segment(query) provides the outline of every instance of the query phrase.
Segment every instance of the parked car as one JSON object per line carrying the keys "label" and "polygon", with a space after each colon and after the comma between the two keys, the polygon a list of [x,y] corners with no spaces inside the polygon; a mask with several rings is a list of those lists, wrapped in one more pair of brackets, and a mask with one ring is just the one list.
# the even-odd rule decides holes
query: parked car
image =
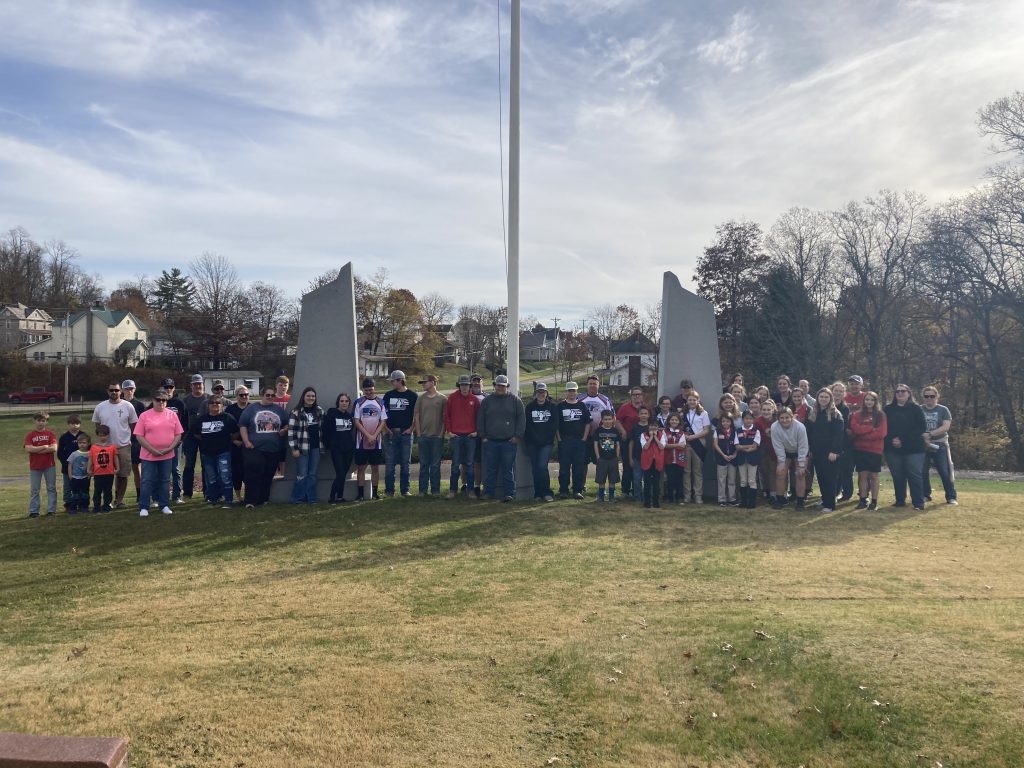
{"label": "parked car", "polygon": [[44,387],[31,387],[22,391],[12,392],[9,395],[9,400],[12,404],[31,403],[52,403],[61,402],[65,399],[63,390],[56,391],[47,389]]}

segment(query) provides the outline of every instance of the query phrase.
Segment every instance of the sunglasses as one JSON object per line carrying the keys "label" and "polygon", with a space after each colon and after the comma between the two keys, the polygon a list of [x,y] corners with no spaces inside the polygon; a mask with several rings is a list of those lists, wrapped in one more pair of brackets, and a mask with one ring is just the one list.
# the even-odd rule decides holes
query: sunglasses
{"label": "sunglasses", "polygon": [[248,398],[250,394],[246,393],[240,393],[236,395],[236,397],[241,398]]}
{"label": "sunglasses", "polygon": [[122,391],[119,389],[107,389],[108,393],[116,393]]}
{"label": "sunglasses", "polygon": [[937,398],[937,394],[924,394],[923,397],[927,399],[933,399]]}
{"label": "sunglasses", "polygon": [[165,403],[168,402],[168,398],[154,398],[155,403],[156,402],[161,402]]}
{"label": "sunglasses", "polygon": [[898,394],[909,394],[911,390],[903,389],[897,389],[896,392]]}

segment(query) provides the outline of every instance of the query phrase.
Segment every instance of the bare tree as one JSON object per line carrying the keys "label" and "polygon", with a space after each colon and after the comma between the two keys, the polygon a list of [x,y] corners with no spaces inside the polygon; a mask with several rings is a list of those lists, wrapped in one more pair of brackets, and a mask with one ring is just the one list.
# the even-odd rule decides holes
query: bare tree
{"label": "bare tree", "polygon": [[194,352],[197,356],[210,359],[213,369],[219,369],[224,362],[238,353],[237,343],[245,334],[244,322],[240,310],[243,305],[242,287],[237,271],[231,262],[223,255],[206,252],[189,264],[190,274],[195,290],[196,314],[189,323],[189,329],[195,341]]}

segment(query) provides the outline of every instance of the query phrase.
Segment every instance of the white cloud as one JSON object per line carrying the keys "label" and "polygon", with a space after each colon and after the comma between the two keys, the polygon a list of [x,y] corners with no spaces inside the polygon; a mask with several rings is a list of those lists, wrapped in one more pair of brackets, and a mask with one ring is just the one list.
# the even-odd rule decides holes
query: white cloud
{"label": "white cloud", "polygon": [[703,42],[696,49],[700,58],[710,64],[723,67],[733,73],[742,72],[749,64],[759,62],[765,55],[757,36],[758,28],[749,11],[742,10],[732,16],[728,29],[723,36]]}

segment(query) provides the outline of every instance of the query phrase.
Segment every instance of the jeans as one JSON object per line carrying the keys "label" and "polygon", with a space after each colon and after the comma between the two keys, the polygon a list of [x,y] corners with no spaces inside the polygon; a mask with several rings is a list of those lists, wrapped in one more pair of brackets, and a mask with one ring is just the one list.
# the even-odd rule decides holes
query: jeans
{"label": "jeans", "polygon": [[70,506],[73,504],[74,494],[70,474],[70,470],[67,468],[62,468],[62,498],[65,506]]}
{"label": "jeans", "polygon": [[167,507],[170,503],[169,487],[171,482],[172,470],[177,462],[173,459],[156,461],[141,460],[141,483],[139,503],[140,509],[147,509],[154,497],[159,507]]}
{"label": "jeans", "polygon": [[93,478],[93,510],[96,512],[107,509],[111,506],[113,499],[113,495],[114,475],[98,475]]}
{"label": "jeans", "polygon": [[470,488],[474,488],[474,469],[476,438],[470,436],[452,435],[450,443],[452,455],[452,465],[450,483],[450,490],[457,493],[459,489],[460,471],[460,464],[466,464],[466,485]]}
{"label": "jeans", "polygon": [[418,487],[421,494],[427,493],[429,484],[429,493],[440,494],[441,461],[443,446],[443,437],[420,436],[418,441],[419,447],[419,474]]}
{"label": "jeans", "polygon": [[413,438],[412,434],[406,434],[401,430],[387,431],[383,435],[383,448],[385,459],[385,494],[392,495],[395,491],[395,465],[398,464],[400,468],[400,490],[403,494],[410,491],[410,467]]}
{"label": "jeans", "polygon": [[334,468],[335,476],[330,493],[330,500],[344,500],[345,485],[349,475],[354,455],[354,449],[338,449],[332,448],[330,452],[331,460]]}
{"label": "jeans", "polygon": [[205,480],[205,491],[207,500],[211,503],[215,503],[223,499],[225,503],[231,504],[233,500],[232,454],[230,450],[216,455],[201,454],[202,469]]}
{"label": "jeans", "polygon": [[586,482],[587,466],[585,456],[585,442],[579,438],[564,438],[561,442],[559,448],[559,488],[561,495],[569,492],[571,475],[571,485],[573,493],[582,493]]}
{"label": "jeans", "polygon": [[624,441],[622,453],[622,472],[621,489],[624,497],[629,496],[633,494],[633,484],[635,476],[631,453]]}
{"label": "jeans", "polygon": [[942,483],[946,500],[951,501],[957,499],[953,476],[953,467],[951,459],[949,444],[940,444],[940,449],[935,452],[924,452],[922,472],[923,494],[926,498],[931,496],[931,488],[929,476],[929,467],[934,465]]}
{"label": "jeans", "polygon": [[652,505],[655,506],[660,506],[660,483],[661,473],[653,466],[649,469],[644,471],[644,494],[643,499],[645,507]]}
{"label": "jeans", "polygon": [[317,472],[320,456],[320,450],[317,446],[302,453],[295,460],[296,475],[290,501],[294,503],[306,502],[311,503],[317,503]]}
{"label": "jeans", "polygon": [[632,485],[633,497],[638,501],[643,501],[644,497],[644,490],[646,483],[646,477],[644,471],[641,466],[639,458],[632,458],[632,465],[633,487]]}
{"label": "jeans", "polygon": [[509,441],[502,441],[488,440],[483,443],[484,472],[485,476],[483,490],[484,496],[493,497],[496,492],[499,469],[501,473],[503,488],[503,497],[515,497],[515,486],[514,469],[517,450],[517,445]]}
{"label": "jeans", "polygon": [[182,452],[182,445],[180,442],[174,452],[174,456],[171,462],[171,478],[173,486],[172,498],[177,499],[182,496],[182,478],[179,464]]}
{"label": "jeans", "polygon": [[30,470],[30,491],[29,514],[38,515],[40,510],[40,491],[42,483],[45,482],[47,495],[47,514],[56,514],[56,467],[49,467],[41,470]]}
{"label": "jeans", "polygon": [[[186,436],[182,442],[182,446],[184,457],[184,468],[182,472],[181,484],[185,498],[191,498],[193,494],[194,484],[195,466],[199,448],[198,440],[191,436]],[[206,479],[201,468],[201,484],[204,494],[206,493]],[[201,467],[205,466],[201,461]]]}
{"label": "jeans", "polygon": [[268,452],[255,449],[244,449],[245,485],[244,500],[246,504],[259,505],[266,503],[269,499],[270,490],[278,463],[278,451]]}
{"label": "jeans", "polygon": [[538,445],[526,442],[525,447],[530,460],[533,478],[535,499],[542,499],[552,494],[549,467],[550,458],[553,451],[553,444]]}
{"label": "jeans", "polygon": [[922,472],[924,464],[924,453],[905,454],[886,452],[885,456],[892,478],[896,502],[898,504],[905,504],[908,484],[912,503],[916,507],[921,507],[924,503]]}

